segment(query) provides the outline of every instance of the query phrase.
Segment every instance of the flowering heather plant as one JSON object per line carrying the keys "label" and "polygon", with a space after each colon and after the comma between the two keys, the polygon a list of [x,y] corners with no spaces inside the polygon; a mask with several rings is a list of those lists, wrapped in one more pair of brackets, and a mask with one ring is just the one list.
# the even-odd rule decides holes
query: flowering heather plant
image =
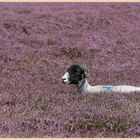
{"label": "flowering heather plant", "polygon": [[0,137],[127,137],[140,137],[140,95],[136,93],[121,94],[112,92],[108,93],[92,94],[79,94],[72,85],[63,86],[61,82],[61,77],[69,66],[76,63],[80,65],[86,65],[90,71],[90,76],[89,80],[91,85],[102,84],[120,85],[123,84],[140,86],[140,41],[139,37],[140,33],[140,3],[27,3],[0,3],[0,92]]}

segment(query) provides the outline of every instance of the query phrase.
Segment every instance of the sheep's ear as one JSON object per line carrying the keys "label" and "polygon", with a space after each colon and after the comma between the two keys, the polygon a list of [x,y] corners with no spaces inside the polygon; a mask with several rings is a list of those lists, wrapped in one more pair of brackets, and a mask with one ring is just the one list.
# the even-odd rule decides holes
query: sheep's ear
{"label": "sheep's ear", "polygon": [[84,73],[84,78],[88,78],[89,76],[89,71],[87,67],[83,66],[82,69]]}

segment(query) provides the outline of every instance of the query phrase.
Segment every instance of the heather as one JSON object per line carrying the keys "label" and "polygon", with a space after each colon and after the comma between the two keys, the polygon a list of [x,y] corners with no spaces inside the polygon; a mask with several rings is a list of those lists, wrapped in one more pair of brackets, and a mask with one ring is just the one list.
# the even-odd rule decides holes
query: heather
{"label": "heather", "polygon": [[130,93],[126,94],[116,93],[84,94],[78,94],[75,86],[69,85],[63,85],[61,82],[61,77],[65,72],[68,67],[72,64],[86,65],[90,72],[89,81],[91,85],[102,84],[120,85],[124,84],[140,86],[140,41],[139,37],[140,33],[140,3],[0,3],[0,92],[0,137],[127,137],[140,137],[140,97],[139,93]]}

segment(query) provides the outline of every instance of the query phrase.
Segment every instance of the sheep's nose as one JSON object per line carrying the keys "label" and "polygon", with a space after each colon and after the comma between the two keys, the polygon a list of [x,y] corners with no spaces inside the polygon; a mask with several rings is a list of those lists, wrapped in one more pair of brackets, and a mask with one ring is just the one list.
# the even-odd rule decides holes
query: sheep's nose
{"label": "sheep's nose", "polygon": [[63,84],[65,84],[65,82],[66,78],[63,78],[62,81]]}
{"label": "sheep's nose", "polygon": [[63,84],[68,83],[69,83],[69,73],[67,71],[62,77],[62,83],[65,83]]}

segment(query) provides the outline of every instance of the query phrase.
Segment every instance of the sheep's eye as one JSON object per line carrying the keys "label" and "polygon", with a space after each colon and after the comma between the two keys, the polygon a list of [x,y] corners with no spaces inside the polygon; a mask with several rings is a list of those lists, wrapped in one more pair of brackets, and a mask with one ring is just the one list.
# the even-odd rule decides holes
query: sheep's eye
{"label": "sheep's eye", "polygon": [[80,74],[80,71],[76,70],[77,71],[73,71],[75,72],[73,73]]}

